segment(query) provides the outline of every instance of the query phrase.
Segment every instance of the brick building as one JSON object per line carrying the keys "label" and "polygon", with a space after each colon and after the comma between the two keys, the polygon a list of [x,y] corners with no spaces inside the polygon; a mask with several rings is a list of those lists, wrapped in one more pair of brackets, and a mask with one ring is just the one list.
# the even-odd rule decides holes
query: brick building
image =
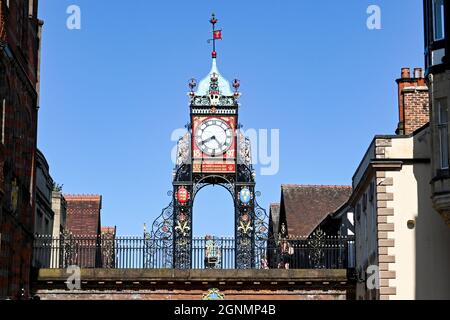
{"label": "brick building", "polygon": [[35,196],[35,167],[37,124],[37,118],[39,102],[39,77],[40,43],[41,30],[43,23],[37,18],[38,0],[30,1],[12,1],[0,0],[0,139],[0,299],[8,297],[12,298],[27,297],[29,290],[29,281],[33,236]]}
{"label": "brick building", "polygon": [[399,123],[396,133],[400,135],[407,135],[417,130],[429,121],[429,101],[428,88],[423,73],[423,69],[419,68],[414,68],[414,75],[411,76],[410,68],[402,68],[401,73],[401,78],[397,79],[398,89]]}
{"label": "brick building", "polygon": [[75,264],[81,267],[97,267],[101,265],[101,256],[102,254],[100,249],[101,229],[101,215],[102,197],[99,195],[65,195],[67,210],[66,225],[66,229],[70,234],[72,238],[72,241],[83,244],[83,251],[75,253],[76,257],[73,257],[72,264]]}
{"label": "brick building", "polygon": [[64,195],[67,206],[66,228],[71,234],[78,235],[87,235],[94,236],[101,235],[101,215],[102,197],[99,195]]}

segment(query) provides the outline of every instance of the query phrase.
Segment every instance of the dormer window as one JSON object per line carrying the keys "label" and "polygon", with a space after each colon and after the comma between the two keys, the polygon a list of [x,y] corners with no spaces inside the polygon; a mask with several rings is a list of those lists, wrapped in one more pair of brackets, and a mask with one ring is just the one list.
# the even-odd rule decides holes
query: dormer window
{"label": "dormer window", "polygon": [[444,4],[444,0],[434,0],[432,1],[433,29],[433,35],[434,41],[437,41],[445,39],[445,23]]}
{"label": "dormer window", "polygon": [[449,48],[448,41],[448,26],[449,13],[448,2],[445,0],[424,0],[425,38],[425,49],[427,73],[433,72],[433,69],[440,68],[446,64],[448,64],[447,57]]}

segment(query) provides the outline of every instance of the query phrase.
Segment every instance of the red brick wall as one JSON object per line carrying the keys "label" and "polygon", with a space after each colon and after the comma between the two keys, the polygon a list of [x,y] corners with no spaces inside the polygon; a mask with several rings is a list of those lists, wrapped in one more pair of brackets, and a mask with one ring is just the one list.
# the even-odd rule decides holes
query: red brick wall
{"label": "red brick wall", "polygon": [[397,134],[405,135],[409,135],[429,122],[429,105],[428,90],[425,79],[423,76],[423,70],[419,68],[414,69],[414,74],[411,78],[411,70],[408,68],[402,68],[402,77],[396,80],[398,84],[398,99],[399,121],[397,130]]}
{"label": "red brick wall", "polygon": [[[100,246],[101,244],[100,239],[101,231],[100,224],[101,196],[97,195],[65,195],[67,206],[67,210],[66,227],[73,237],[72,242],[78,244],[75,248],[78,248],[71,258],[71,264],[86,268],[99,267],[102,259]],[[87,240],[82,236],[90,236]],[[98,236],[96,241],[92,236]]]}
{"label": "red brick wall", "polygon": [[409,134],[412,133],[423,126],[429,122],[429,96],[428,91],[416,91],[411,90],[409,91],[405,91],[403,96],[405,109],[405,134]]}
{"label": "red brick wall", "polygon": [[[40,24],[37,18],[37,7],[38,1],[34,1],[35,9],[29,12],[28,4],[24,1],[10,1],[10,5],[7,9],[5,0],[0,0],[0,135],[3,140],[0,152],[1,183],[0,190],[4,190],[0,197],[0,298],[9,297],[15,298],[24,289],[25,296],[28,296],[32,249],[35,195],[35,156],[37,131],[38,81],[39,29]],[[12,194],[17,194],[17,205],[13,205]],[[6,116],[3,120],[3,110]],[[13,187],[15,182],[17,188]]]}
{"label": "red brick wall", "polygon": [[101,202],[102,200],[100,195],[64,195],[67,203],[67,210],[66,227],[73,235],[100,235],[100,220]]}

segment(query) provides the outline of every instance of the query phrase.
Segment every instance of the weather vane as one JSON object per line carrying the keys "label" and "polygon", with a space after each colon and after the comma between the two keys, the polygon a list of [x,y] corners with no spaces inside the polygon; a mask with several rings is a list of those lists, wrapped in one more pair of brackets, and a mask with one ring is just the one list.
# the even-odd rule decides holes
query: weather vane
{"label": "weather vane", "polygon": [[212,59],[213,58],[214,60],[217,56],[216,47],[216,40],[222,40],[222,30],[216,30],[215,27],[218,21],[216,18],[214,12],[211,17],[210,22],[212,25],[213,38],[212,39],[208,39],[208,43],[213,43]]}

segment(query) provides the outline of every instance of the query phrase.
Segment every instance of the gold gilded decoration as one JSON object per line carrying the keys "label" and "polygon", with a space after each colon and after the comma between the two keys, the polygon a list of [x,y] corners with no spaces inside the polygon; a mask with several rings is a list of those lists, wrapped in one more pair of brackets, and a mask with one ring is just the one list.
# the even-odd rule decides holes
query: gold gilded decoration
{"label": "gold gilded decoration", "polygon": [[212,288],[207,291],[208,292],[204,294],[202,300],[223,300],[225,299],[225,295],[224,294],[220,292],[220,290],[216,288]]}
{"label": "gold gilded decoration", "polygon": [[226,152],[227,158],[234,158],[235,156],[235,150],[229,150]]}
{"label": "gold gilded decoration", "polygon": [[175,230],[180,232],[183,236],[187,236],[190,229],[189,224],[188,226],[188,221],[182,221],[184,222],[178,221],[177,223],[177,227],[176,225]]}
{"label": "gold gilded decoration", "polygon": [[241,220],[240,222],[240,226],[238,228],[239,231],[243,231],[241,232],[246,235],[250,231],[254,229],[251,226],[251,222],[246,222]]}
{"label": "gold gilded decoration", "polygon": [[202,155],[201,151],[199,150],[194,150],[194,157],[197,158],[201,157]]}
{"label": "gold gilded decoration", "polygon": [[196,172],[197,173],[202,171],[202,168],[201,163],[194,163],[193,166],[193,172]]}

